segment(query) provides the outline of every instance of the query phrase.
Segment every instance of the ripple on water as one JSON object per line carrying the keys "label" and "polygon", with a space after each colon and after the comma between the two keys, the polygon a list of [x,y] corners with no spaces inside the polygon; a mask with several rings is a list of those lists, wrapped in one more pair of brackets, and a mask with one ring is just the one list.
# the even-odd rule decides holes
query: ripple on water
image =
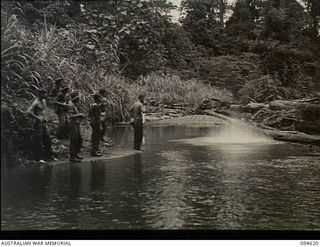
{"label": "ripple on water", "polygon": [[[156,229],[247,229],[251,230],[268,229],[297,230],[320,229],[320,204],[319,155],[305,147],[283,143],[217,143],[217,138],[213,144],[211,138],[196,138],[167,143],[168,139],[184,138],[190,136],[199,136],[194,128],[185,132],[181,129],[177,132],[172,129],[162,129],[165,136],[149,128],[145,134],[155,138],[148,141],[146,151],[133,157],[104,161],[98,164],[83,163],[79,166],[60,165],[52,166],[48,174],[36,169],[30,170],[6,179],[5,184],[4,206],[1,213],[3,229]],[[123,136],[127,146],[128,136]]]}

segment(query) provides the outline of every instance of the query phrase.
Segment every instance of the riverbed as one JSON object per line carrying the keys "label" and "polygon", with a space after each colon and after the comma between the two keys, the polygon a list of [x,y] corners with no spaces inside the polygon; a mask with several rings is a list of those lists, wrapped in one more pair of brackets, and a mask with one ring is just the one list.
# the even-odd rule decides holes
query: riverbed
{"label": "riverbed", "polygon": [[[64,163],[27,167],[18,170],[10,174],[2,175],[1,212],[1,226],[3,230],[24,230],[81,229],[85,230],[126,229],[195,229],[238,230],[320,230],[320,153],[306,146],[263,139],[246,132],[240,139],[232,139],[234,129],[221,131],[221,127],[179,126],[149,126],[145,128],[145,152],[132,152],[133,132],[129,126],[114,129],[110,137],[114,148],[122,149],[124,154],[113,158],[77,163]],[[229,134],[229,141],[222,141],[221,135]],[[248,137],[250,141],[239,141]]]}

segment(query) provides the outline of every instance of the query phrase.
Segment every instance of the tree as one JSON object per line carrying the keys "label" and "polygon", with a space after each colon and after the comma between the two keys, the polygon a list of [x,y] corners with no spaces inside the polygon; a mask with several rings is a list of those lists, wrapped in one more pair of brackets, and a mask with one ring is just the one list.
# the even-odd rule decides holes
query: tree
{"label": "tree", "polygon": [[[219,22],[223,19],[222,17],[222,12],[224,11],[224,7],[221,5],[222,1],[218,0],[205,0],[201,1],[193,0],[184,0],[182,3],[182,8],[185,13],[185,17],[182,21],[184,29],[188,32],[191,41],[197,46],[204,48],[203,55],[209,57],[216,56],[221,54],[221,45],[223,38],[223,22]],[[220,12],[220,19],[219,16],[219,10]]]}
{"label": "tree", "polygon": [[116,58],[114,62],[116,66],[119,70],[124,69],[123,71],[127,76],[134,77],[162,68],[166,62],[165,55],[166,53],[164,45],[160,42],[167,29],[171,24],[168,11],[173,6],[165,2],[153,1],[148,2],[137,0],[128,1],[128,0],[121,1],[95,2],[88,2],[85,6],[85,16],[87,20],[87,24],[90,38],[87,38],[89,47],[96,53],[107,52],[111,49],[113,53],[111,57]]}
{"label": "tree", "polygon": [[316,0],[302,0],[306,3],[307,7],[307,10],[310,15],[312,19],[312,26],[313,34],[316,38],[319,34],[320,26],[320,1]]}

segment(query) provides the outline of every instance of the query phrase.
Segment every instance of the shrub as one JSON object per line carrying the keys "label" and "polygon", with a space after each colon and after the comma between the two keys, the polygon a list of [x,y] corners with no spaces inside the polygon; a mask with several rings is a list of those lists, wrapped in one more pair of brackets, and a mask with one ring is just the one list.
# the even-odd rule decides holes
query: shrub
{"label": "shrub", "polygon": [[290,90],[282,86],[281,81],[275,76],[269,74],[263,75],[258,79],[248,80],[240,91],[241,99],[242,103],[249,103],[250,101],[259,102],[264,102],[273,100],[278,99],[286,99],[290,98],[291,94],[292,94]]}
{"label": "shrub", "polygon": [[140,77],[137,83],[131,85],[130,88],[131,95],[134,97],[140,93],[144,93],[150,98],[160,100],[164,104],[171,105],[176,103],[180,103],[193,106],[197,106],[203,99],[208,98],[215,98],[219,99],[223,101],[231,101],[232,97],[229,91],[215,88],[210,85],[206,84],[194,79],[187,80],[183,80],[178,76],[170,74],[166,75],[158,73],[154,73],[145,77]]}

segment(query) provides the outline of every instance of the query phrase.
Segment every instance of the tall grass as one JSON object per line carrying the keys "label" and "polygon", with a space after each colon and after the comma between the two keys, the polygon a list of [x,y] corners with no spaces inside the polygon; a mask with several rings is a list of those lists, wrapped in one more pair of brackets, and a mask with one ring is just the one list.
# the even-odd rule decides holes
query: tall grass
{"label": "tall grass", "polygon": [[[61,76],[75,90],[80,91],[81,97],[82,109],[86,112],[92,100],[92,95],[101,88],[105,88],[108,92],[107,103],[109,117],[110,121],[122,121],[128,119],[129,115],[128,110],[131,103],[136,99],[138,94],[142,92],[146,94],[148,98],[159,100],[162,104],[173,104],[178,103],[187,104],[195,107],[205,98],[213,98],[224,99],[232,97],[228,92],[219,90],[195,80],[182,80],[178,76],[156,73],[141,77],[135,82],[130,82],[120,76],[122,70],[105,70],[111,67],[103,63],[97,63],[96,52],[88,51],[83,40],[85,31],[83,27],[71,28],[59,28],[47,24],[45,20],[32,29],[23,25],[16,16],[8,11],[1,11],[1,19],[5,21],[1,25],[1,52],[3,56],[1,60],[3,85],[7,94],[19,97],[30,103],[35,96],[37,88],[44,88],[50,91],[53,87],[54,81]],[[117,38],[108,50],[98,51],[109,55],[112,59],[111,63],[115,63],[118,69],[119,63],[117,47]],[[25,109],[29,104],[25,104]]]}
{"label": "tall grass", "polygon": [[152,98],[158,100],[163,104],[171,105],[178,103],[188,105],[192,107],[196,107],[203,99],[210,98],[215,98],[223,101],[226,100],[226,101],[231,100],[232,97],[229,91],[215,88],[210,85],[201,82],[195,79],[186,80],[182,80],[179,76],[175,75],[166,75],[159,73],[155,73],[147,76],[140,77],[136,84],[131,84],[130,91],[134,92],[133,96],[143,92],[148,98]]}
{"label": "tall grass", "polygon": [[18,17],[10,12],[10,8],[1,11],[1,56],[2,80],[1,87],[5,90],[6,94],[2,94],[10,97],[17,101],[19,97],[28,103],[21,106],[25,110],[35,97],[38,88],[43,88],[50,92],[54,85],[54,81],[61,76],[70,85],[72,89],[80,92],[81,96],[82,109],[86,112],[92,100],[92,95],[101,88],[106,88],[108,92],[108,106],[110,110],[109,117],[111,121],[122,121],[127,117],[128,101],[129,97],[124,82],[113,75],[108,75],[104,65],[95,63],[83,44],[81,34],[81,27],[78,29],[58,29],[54,26],[48,26],[45,19],[44,22],[32,29],[26,27],[19,21]]}

